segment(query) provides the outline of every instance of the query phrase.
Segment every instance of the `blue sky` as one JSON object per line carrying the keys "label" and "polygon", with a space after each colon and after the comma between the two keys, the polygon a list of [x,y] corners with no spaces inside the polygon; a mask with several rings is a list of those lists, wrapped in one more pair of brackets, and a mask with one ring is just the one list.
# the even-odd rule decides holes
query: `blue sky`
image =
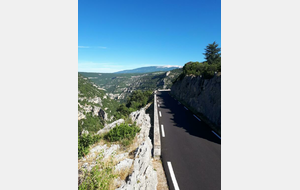
{"label": "blue sky", "polygon": [[78,2],[78,71],[107,73],[147,66],[154,66],[173,65],[182,66],[189,61],[204,61],[204,48],[210,43],[216,42],[221,47],[221,0],[203,0],[193,1],[187,0],[183,1],[149,0],[102,0],[98,1],[80,0]]}

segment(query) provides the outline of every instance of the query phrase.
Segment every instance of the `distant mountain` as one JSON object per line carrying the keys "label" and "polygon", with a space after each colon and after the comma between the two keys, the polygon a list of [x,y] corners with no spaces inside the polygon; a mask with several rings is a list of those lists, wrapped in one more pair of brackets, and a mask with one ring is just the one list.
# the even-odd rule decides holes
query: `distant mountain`
{"label": "distant mountain", "polygon": [[175,69],[182,68],[178,66],[150,66],[148,67],[143,67],[130,70],[126,70],[115,72],[116,73],[146,73],[162,71],[163,72],[169,71]]}

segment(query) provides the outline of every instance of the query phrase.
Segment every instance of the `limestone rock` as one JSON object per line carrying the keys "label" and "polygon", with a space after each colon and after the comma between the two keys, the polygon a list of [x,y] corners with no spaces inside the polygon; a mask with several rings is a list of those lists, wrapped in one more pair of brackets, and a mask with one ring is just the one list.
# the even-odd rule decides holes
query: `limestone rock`
{"label": "limestone rock", "polygon": [[92,111],[93,109],[91,105],[86,105],[84,106],[83,107],[84,111],[87,113]]}
{"label": "limestone rock", "polygon": [[129,116],[134,123],[135,121],[137,125],[140,126],[141,130],[139,134],[138,135],[138,143],[140,143],[146,139],[149,135],[149,132],[151,127],[150,118],[149,114],[146,114],[145,109],[146,108],[143,108],[139,110],[131,113]]}
{"label": "limestone rock", "polygon": [[78,120],[85,119],[86,119],[86,117],[82,112],[78,111]]}
{"label": "limestone rock", "polygon": [[134,160],[130,159],[127,158],[123,160],[116,165],[115,168],[116,171],[125,170],[130,168],[133,162],[133,161]]}
{"label": "limestone rock", "polygon": [[213,78],[209,79],[205,79],[200,76],[186,76],[180,81],[174,83],[171,89],[171,93],[176,97],[184,101],[200,113],[204,115],[208,120],[218,128],[221,128],[221,76],[216,74]]}
{"label": "limestone rock", "polygon": [[151,141],[148,136],[146,140],[139,146],[135,156],[134,164],[134,168],[132,173],[129,177],[127,183],[119,188],[117,189],[120,190],[130,190],[128,189],[136,190],[140,190],[144,189],[151,190],[156,190],[157,183],[158,183],[157,179],[157,175],[155,170],[153,168],[151,160],[151,152],[152,146]]}
{"label": "limestone rock", "polygon": [[81,134],[84,135],[84,134],[88,135],[90,133],[86,130],[83,130]]}
{"label": "limestone rock", "polygon": [[101,106],[102,106],[102,101],[100,97],[95,97],[93,98],[89,98],[88,101],[89,102],[93,103],[98,104]]}
{"label": "limestone rock", "polygon": [[124,119],[119,119],[119,120],[112,122],[114,123],[109,124],[105,124],[105,127],[97,132],[97,134],[102,134],[108,132],[112,129],[117,125],[119,125],[124,122]]}
{"label": "limestone rock", "polygon": [[130,154],[126,152],[126,153],[119,154],[115,156],[115,160],[117,160],[117,161],[121,160],[129,155]]}
{"label": "limestone rock", "polygon": [[[82,159],[82,161],[86,163],[83,163],[82,168],[83,168],[89,171],[96,165],[96,160],[100,158],[105,159],[107,159],[115,154],[115,153],[120,147],[120,145],[116,144],[115,144],[108,148],[106,144],[102,146],[100,145],[96,146],[90,150],[90,153]],[[91,160],[93,160],[90,162],[86,162],[84,161]]]}
{"label": "limestone rock", "polygon": [[93,109],[93,114],[91,115],[95,116],[99,116],[99,113],[101,108],[96,106],[94,106]]}

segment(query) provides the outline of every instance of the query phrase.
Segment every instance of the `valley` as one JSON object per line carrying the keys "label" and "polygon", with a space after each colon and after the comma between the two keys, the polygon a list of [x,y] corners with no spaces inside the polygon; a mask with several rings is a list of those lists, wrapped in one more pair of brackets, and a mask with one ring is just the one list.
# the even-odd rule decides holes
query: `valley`
{"label": "valley", "polygon": [[154,90],[159,88],[162,89],[167,89],[171,87],[173,81],[182,73],[182,69],[174,69],[174,70],[163,72],[165,71],[161,71],[149,73],[93,73],[79,72],[79,74],[88,79],[95,85],[96,85],[98,89],[101,89],[105,91],[106,96],[112,99],[118,100],[120,102],[124,102],[130,93],[136,90]]}

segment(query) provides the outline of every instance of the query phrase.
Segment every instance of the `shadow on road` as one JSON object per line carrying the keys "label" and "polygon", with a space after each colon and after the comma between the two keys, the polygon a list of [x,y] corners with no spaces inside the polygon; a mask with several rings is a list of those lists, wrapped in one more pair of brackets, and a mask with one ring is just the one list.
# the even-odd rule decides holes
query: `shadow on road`
{"label": "shadow on road", "polygon": [[185,109],[182,104],[178,104],[178,101],[174,99],[168,94],[170,92],[158,92],[157,95],[159,102],[161,111],[165,113],[170,114],[171,125],[175,127],[183,128],[185,131],[191,135],[219,144],[221,144],[221,139],[220,139],[211,132],[212,131],[210,127],[203,122],[198,120],[194,117],[192,112]]}

